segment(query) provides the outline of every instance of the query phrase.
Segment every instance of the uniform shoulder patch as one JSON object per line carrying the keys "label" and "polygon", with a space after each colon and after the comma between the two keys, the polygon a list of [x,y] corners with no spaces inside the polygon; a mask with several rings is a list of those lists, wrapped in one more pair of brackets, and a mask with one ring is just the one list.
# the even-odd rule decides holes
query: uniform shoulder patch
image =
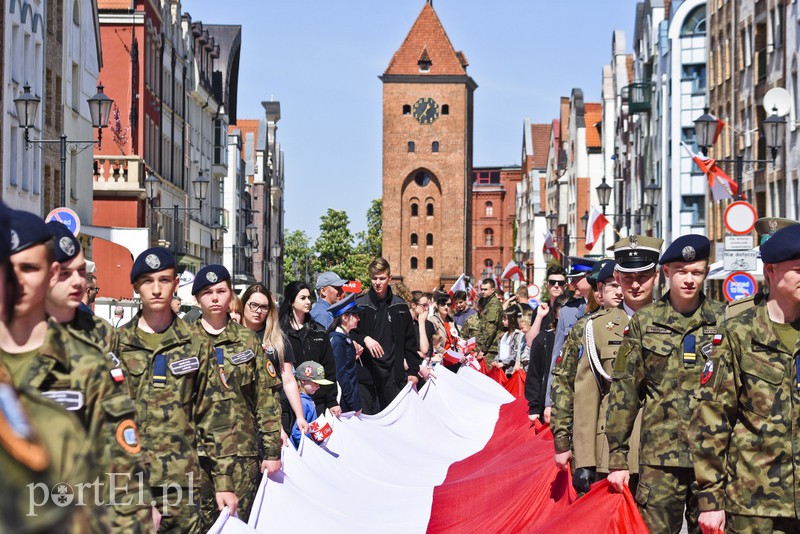
{"label": "uniform shoulder patch", "polygon": [[268,359],[266,365],[266,369],[268,373],[272,378],[276,378],[277,376],[276,370],[274,365],[271,360]]}
{"label": "uniform shoulder patch", "polygon": [[138,428],[133,419],[125,419],[118,424],[116,430],[116,439],[121,448],[130,454],[138,454],[141,450],[141,441],[140,443]]}
{"label": "uniform shoulder patch", "polygon": [[5,383],[0,385],[0,446],[18,461],[33,471],[40,472],[45,470],[49,464],[49,458],[46,450],[42,444],[36,439],[35,432],[29,420],[27,413],[18,398],[16,393],[10,385]]}
{"label": "uniform shoulder patch", "polygon": [[713,360],[708,360],[702,369],[700,381],[701,385],[707,384],[711,379],[713,375],[715,369]]}
{"label": "uniform shoulder patch", "polygon": [[630,330],[630,326],[628,325],[626,325],[623,331],[623,335],[626,336],[629,334]]}
{"label": "uniform shoulder patch", "polygon": [[712,344],[716,346],[721,345],[721,344],[723,340],[723,334],[719,333],[715,334],[712,340]]}

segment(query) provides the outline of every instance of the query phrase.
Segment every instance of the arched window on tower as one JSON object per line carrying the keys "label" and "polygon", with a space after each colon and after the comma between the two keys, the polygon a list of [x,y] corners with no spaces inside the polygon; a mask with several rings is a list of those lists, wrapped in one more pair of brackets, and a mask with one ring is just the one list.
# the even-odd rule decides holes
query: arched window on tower
{"label": "arched window on tower", "polygon": [[418,259],[415,257],[411,257],[410,262],[410,266],[411,270],[417,270],[418,268]]}
{"label": "arched window on tower", "polygon": [[494,233],[492,229],[487,227],[484,231],[484,245],[487,246],[493,246],[494,240]]}
{"label": "arched window on tower", "polygon": [[432,144],[432,152],[434,153],[438,153],[439,151],[439,142],[437,141],[433,141]]}
{"label": "arched window on tower", "polygon": [[490,270],[493,268],[494,264],[492,259],[488,258],[484,260],[484,265],[485,269],[489,269]]}
{"label": "arched window on tower", "polygon": [[441,115],[449,115],[449,105],[447,104],[443,104],[441,107]]}
{"label": "arched window on tower", "polygon": [[410,153],[414,153],[415,151],[415,142],[413,141],[408,141],[407,148],[408,146],[407,151]]}
{"label": "arched window on tower", "polygon": [[433,246],[433,235],[432,233],[428,233],[426,236],[426,246]]}
{"label": "arched window on tower", "polygon": [[412,203],[411,206],[411,216],[414,217],[418,216],[418,204],[416,203]]}
{"label": "arched window on tower", "polygon": [[417,246],[418,244],[418,237],[416,233],[412,233],[410,237],[410,242],[411,246]]}
{"label": "arched window on tower", "polygon": [[431,257],[427,257],[426,260],[426,269],[428,270],[432,270],[433,268],[433,258]]}
{"label": "arched window on tower", "polygon": [[411,105],[407,104],[406,104],[402,106],[403,115],[411,115]]}
{"label": "arched window on tower", "polygon": [[485,203],[485,216],[488,217],[492,217],[493,215],[493,204],[490,200]]}
{"label": "arched window on tower", "polygon": [[428,203],[426,207],[426,212],[427,216],[433,216],[434,214],[434,207],[433,203]]}

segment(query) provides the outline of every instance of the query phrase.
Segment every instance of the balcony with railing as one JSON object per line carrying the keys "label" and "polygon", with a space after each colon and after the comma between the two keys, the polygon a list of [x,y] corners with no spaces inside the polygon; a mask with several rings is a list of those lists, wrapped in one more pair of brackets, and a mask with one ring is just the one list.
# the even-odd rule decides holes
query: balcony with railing
{"label": "balcony with railing", "polygon": [[99,155],[94,157],[93,170],[94,177],[93,186],[94,191],[110,195],[127,196],[137,196],[144,192],[144,181],[146,174],[143,160],[137,156],[113,156]]}
{"label": "balcony with railing", "polygon": [[651,109],[651,96],[652,92],[650,83],[644,82],[637,82],[627,86],[622,89],[622,99],[627,100],[629,113],[648,113]]}

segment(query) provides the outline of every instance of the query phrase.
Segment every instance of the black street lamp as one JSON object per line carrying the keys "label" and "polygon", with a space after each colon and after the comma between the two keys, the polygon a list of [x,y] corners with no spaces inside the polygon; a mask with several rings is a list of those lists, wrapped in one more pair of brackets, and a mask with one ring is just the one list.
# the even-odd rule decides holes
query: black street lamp
{"label": "black street lamp", "polygon": [[[779,151],[783,146],[786,123],[785,119],[777,114],[777,108],[773,108],[771,115],[762,122],[762,129],[766,145],[770,150],[771,160],[757,159],[745,160],[743,156],[739,155],[734,159],[717,159],[715,163],[735,163],[735,180],[737,184],[737,191],[736,200],[741,200],[742,198],[744,164],[770,164],[774,165]],[[704,113],[694,121],[697,143],[703,154],[707,155],[709,149],[713,144],[718,122],[716,117],[708,113],[708,108],[705,108]]]}
{"label": "black street lamp", "polygon": [[558,217],[551,209],[549,214],[544,217],[547,221],[548,228],[551,234],[555,233],[557,227],[557,223]]}
{"label": "black street lamp", "polygon": [[586,234],[588,229],[588,225],[589,217],[588,210],[586,210],[584,215],[580,218],[582,222],[582,226],[584,230],[584,237]]}
{"label": "black street lamp", "polygon": [[[612,213],[610,214],[606,213],[606,208],[610,202],[610,198],[613,188],[606,183],[606,179],[604,177],[601,184],[595,188],[602,210],[604,215],[615,216],[620,217],[624,216],[626,217],[630,216],[644,218],[648,213],[640,213],[634,214],[628,213],[622,214]],[[652,177],[650,183],[643,188],[644,204],[645,212],[651,213],[655,210],[656,202],[661,190]]]}
{"label": "black street lamp", "polygon": [[606,209],[610,202],[612,187],[606,183],[606,179],[604,176],[600,185],[596,187],[596,193],[604,215],[606,214]]}
{"label": "black street lamp", "polygon": [[[191,181],[192,185],[194,198],[200,202],[200,207],[180,207],[176,202],[171,208],[167,207],[158,207],[154,206],[155,201],[158,196],[160,187],[160,179],[151,172],[144,181],[145,189],[150,205],[151,211],[166,212],[172,212],[173,219],[172,240],[173,251],[177,257],[178,249],[178,232],[177,225],[180,212],[189,212],[197,210],[202,210],[202,205],[208,193],[209,179],[203,176],[202,169],[197,179]],[[216,223],[212,228],[212,239],[218,240],[224,231],[224,227]]]}
{"label": "black street lamp", "polygon": [[99,84],[97,88],[98,92],[91,98],[87,100],[89,107],[92,126],[98,131],[97,140],[71,140],[63,133],[59,139],[49,139],[30,140],[29,129],[35,127],[36,118],[41,99],[31,93],[30,86],[24,85],[22,94],[14,100],[18,120],[20,125],[24,130],[24,139],[26,151],[33,144],[59,144],[60,152],[60,201],[61,207],[66,207],[66,169],[67,149],[68,143],[74,151],[79,145],[96,145],[101,149],[102,129],[107,127],[113,101],[103,91],[103,85]]}
{"label": "black street lamp", "polygon": [[522,263],[524,258],[524,254],[522,250],[518,247],[515,251],[515,261],[518,265]]}

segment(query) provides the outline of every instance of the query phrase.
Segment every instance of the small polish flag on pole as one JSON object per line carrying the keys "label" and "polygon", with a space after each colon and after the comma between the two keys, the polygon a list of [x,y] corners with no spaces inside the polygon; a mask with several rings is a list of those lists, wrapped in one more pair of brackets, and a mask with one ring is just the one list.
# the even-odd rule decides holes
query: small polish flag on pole
{"label": "small polish flag on pole", "polygon": [[515,261],[511,260],[505,268],[500,278],[505,280],[520,281],[524,282],[525,278],[522,271]]}
{"label": "small polish flag on pole", "polygon": [[591,213],[587,224],[586,237],[586,248],[590,250],[594,247],[605,226],[609,224],[608,220],[596,206],[592,206]]}
{"label": "small polish flag on pole", "polygon": [[738,192],[738,184],[719,168],[714,159],[694,153],[690,147],[683,141],[680,141],[683,147],[702,172],[706,174],[712,196],[715,201],[734,198]]}
{"label": "small polish flag on pole", "polygon": [[464,273],[462,273],[456,281],[451,287],[448,293],[452,297],[458,291],[467,291],[467,286]]}
{"label": "small polish flag on pole", "polygon": [[561,259],[561,253],[557,247],[556,247],[554,238],[551,233],[548,231],[543,233],[544,238],[543,253],[547,253],[551,254],[554,258],[560,261]]}

